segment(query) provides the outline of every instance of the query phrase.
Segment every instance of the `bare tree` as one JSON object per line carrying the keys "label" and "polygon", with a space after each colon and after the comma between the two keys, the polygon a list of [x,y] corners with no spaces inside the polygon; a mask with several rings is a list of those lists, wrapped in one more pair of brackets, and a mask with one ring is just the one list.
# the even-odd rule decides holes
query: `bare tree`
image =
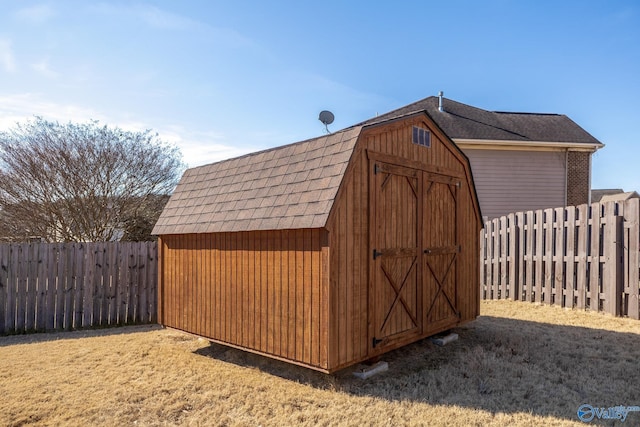
{"label": "bare tree", "polygon": [[[37,238],[47,241],[105,241],[119,239],[127,235],[127,224],[147,224],[147,237],[163,205],[159,206],[158,201],[167,199],[160,196],[171,194],[184,167],[179,149],[160,140],[152,131],[136,132],[125,131],[117,127],[101,126],[97,120],[81,124],[51,122],[38,117],[0,134],[0,238],[15,241]],[[145,233],[138,228],[131,236],[142,237]]]}

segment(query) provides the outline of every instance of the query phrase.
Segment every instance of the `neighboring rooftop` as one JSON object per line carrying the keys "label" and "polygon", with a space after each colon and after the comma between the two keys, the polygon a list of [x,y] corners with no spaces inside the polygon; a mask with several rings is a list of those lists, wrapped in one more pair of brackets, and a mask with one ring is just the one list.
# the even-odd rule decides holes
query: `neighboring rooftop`
{"label": "neighboring rooftop", "polygon": [[635,191],[624,192],[622,189],[597,189],[591,191],[591,203],[602,202],[600,203],[615,201],[622,201],[631,199],[636,198],[640,198],[640,195]]}
{"label": "neighboring rooftop", "polygon": [[452,139],[507,141],[553,142],[564,143],[580,143],[602,145],[599,141],[565,115],[557,114],[527,113],[488,111],[449,99],[443,98],[443,111],[439,111],[439,97],[432,96],[360,123],[366,125],[399,117],[418,111],[426,111],[444,132]]}
{"label": "neighboring rooftop", "polygon": [[592,189],[591,192],[591,203],[600,202],[603,196],[610,195],[615,195],[624,193],[624,189]]}

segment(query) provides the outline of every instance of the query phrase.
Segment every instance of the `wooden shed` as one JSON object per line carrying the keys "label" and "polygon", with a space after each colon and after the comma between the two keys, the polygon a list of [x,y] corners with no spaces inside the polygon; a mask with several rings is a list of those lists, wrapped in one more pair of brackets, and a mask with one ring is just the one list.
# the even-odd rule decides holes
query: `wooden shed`
{"label": "wooden shed", "polygon": [[212,341],[330,373],[475,319],[479,313],[479,231],[483,225],[468,159],[425,112],[416,112],[389,120],[350,128],[325,136],[187,170],[155,226],[154,233],[159,236],[159,323],[205,337]]}

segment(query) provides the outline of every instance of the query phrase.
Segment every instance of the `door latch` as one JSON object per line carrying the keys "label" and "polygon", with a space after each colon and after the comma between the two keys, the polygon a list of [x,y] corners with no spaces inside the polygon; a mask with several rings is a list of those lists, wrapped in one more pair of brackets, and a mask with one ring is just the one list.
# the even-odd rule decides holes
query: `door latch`
{"label": "door latch", "polygon": [[382,339],[378,339],[374,337],[373,336],[372,342],[373,348],[374,348],[384,340]]}

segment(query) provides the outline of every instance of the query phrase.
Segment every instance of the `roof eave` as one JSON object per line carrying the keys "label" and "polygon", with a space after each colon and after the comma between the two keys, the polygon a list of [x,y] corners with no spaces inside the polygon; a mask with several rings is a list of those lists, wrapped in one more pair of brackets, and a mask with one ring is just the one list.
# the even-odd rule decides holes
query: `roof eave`
{"label": "roof eave", "polygon": [[513,140],[491,140],[479,139],[453,138],[453,140],[460,148],[487,149],[494,149],[499,150],[512,149],[521,150],[542,149],[547,150],[558,149],[572,151],[577,151],[594,152],[606,146],[601,143],[582,142],[578,143],[574,142],[531,141]]}

